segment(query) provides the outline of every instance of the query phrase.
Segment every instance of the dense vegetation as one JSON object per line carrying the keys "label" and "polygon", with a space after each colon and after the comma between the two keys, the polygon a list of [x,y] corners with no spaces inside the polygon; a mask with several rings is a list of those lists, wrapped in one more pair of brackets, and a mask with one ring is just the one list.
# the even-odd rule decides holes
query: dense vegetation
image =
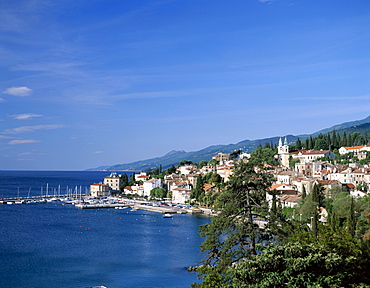
{"label": "dense vegetation", "polygon": [[[224,183],[223,189],[214,204],[219,213],[210,223],[201,227],[200,233],[205,239],[200,249],[208,254],[198,270],[201,283],[194,283],[192,287],[202,288],[209,287],[370,287],[370,236],[370,197],[352,199],[347,192],[337,188],[326,192],[321,185],[315,185],[311,194],[305,196],[296,208],[282,208],[277,202],[275,192],[267,189],[271,181],[270,174],[265,173],[260,159],[255,154],[248,163],[241,162],[236,165],[234,175],[228,183]],[[258,227],[252,220],[257,218],[261,221],[268,220],[268,224],[263,228]],[[266,193],[270,194],[273,200],[269,208],[265,197]],[[325,207],[328,215],[324,217],[320,212]],[[261,148],[260,153],[265,151]]]}

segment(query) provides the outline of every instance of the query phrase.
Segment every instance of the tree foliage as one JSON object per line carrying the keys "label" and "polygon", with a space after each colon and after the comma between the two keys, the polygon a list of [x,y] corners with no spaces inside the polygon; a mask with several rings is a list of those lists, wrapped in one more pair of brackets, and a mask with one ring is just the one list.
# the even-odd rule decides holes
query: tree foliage
{"label": "tree foliage", "polygon": [[161,199],[166,197],[167,193],[166,189],[158,187],[154,188],[150,191],[150,196],[152,197]]}
{"label": "tree foliage", "polygon": [[[322,246],[312,244],[305,246],[293,243],[282,246],[271,246],[263,250],[262,254],[257,256],[253,256],[251,260],[242,262],[228,272],[231,280],[222,282],[221,287],[227,287],[223,284],[226,282],[228,287],[288,287],[349,287],[354,284],[369,283],[368,269],[369,261],[362,255],[356,255],[345,256],[332,250],[329,250]],[[359,263],[363,264],[359,267]]]}
{"label": "tree foliage", "polygon": [[236,164],[234,173],[224,191],[218,198],[216,202],[216,209],[219,209],[219,214],[212,219],[211,223],[201,226],[200,233],[202,237],[207,237],[201,246],[201,251],[206,252],[207,256],[203,264],[206,266],[212,265],[214,271],[221,273],[225,268],[242,259],[250,256],[256,254],[255,242],[259,232],[257,227],[253,221],[253,217],[257,216],[260,218],[266,217],[267,206],[266,205],[266,194],[267,188],[271,182],[271,175],[263,172],[260,167],[258,170],[252,161],[246,163],[241,161]]}

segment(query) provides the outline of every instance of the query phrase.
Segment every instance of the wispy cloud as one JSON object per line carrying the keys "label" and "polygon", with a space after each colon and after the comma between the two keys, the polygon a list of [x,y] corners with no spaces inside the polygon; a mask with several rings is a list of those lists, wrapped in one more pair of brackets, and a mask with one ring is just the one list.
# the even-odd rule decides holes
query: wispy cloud
{"label": "wispy cloud", "polygon": [[6,100],[2,98],[0,98],[0,103],[3,102],[7,101]]}
{"label": "wispy cloud", "polygon": [[25,144],[36,143],[41,142],[37,140],[13,140],[7,143],[10,145]]}
{"label": "wispy cloud", "polygon": [[25,97],[23,96],[30,96],[32,93],[32,89],[31,89],[27,87],[12,87],[8,88],[2,93],[15,96]]}
{"label": "wispy cloud", "polygon": [[3,135],[0,135],[0,139],[8,139],[13,138],[8,136]]}
{"label": "wispy cloud", "polygon": [[58,124],[52,124],[50,125],[43,125],[27,126],[23,126],[11,129],[8,129],[3,132],[5,134],[15,134],[29,132],[34,132],[40,130],[52,130],[62,128],[64,127],[64,125]]}
{"label": "wispy cloud", "polygon": [[26,120],[31,119],[35,117],[41,117],[42,115],[30,113],[26,113],[24,114],[13,115],[9,116],[11,117],[18,120]]}
{"label": "wispy cloud", "polygon": [[105,152],[102,151],[97,151],[93,152],[93,154],[100,154]]}
{"label": "wispy cloud", "polygon": [[370,99],[370,95],[364,95],[362,96],[349,96],[345,97],[337,96],[330,96],[324,97],[326,96],[320,97],[313,96],[311,97],[295,97],[289,100],[332,100],[336,101],[347,100],[368,100]]}
{"label": "wispy cloud", "polygon": [[21,153],[17,155],[19,156],[34,155],[45,155],[45,153],[41,153],[29,152],[23,152],[25,153]]}

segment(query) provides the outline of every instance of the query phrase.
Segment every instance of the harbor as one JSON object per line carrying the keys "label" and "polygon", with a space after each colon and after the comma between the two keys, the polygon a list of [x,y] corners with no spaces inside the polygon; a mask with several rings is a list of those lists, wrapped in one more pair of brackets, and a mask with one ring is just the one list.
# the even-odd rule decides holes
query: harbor
{"label": "harbor", "polygon": [[80,194],[72,199],[69,195],[60,195],[56,196],[54,195],[26,197],[19,197],[3,198],[0,200],[0,204],[9,205],[18,205],[22,204],[26,205],[35,204],[41,204],[51,202],[60,202],[64,205],[73,205],[80,209],[102,209],[106,208],[115,209],[121,209],[130,208],[136,210],[142,210],[165,214],[198,214],[213,215],[213,210],[208,208],[189,206],[191,205],[176,205],[172,203],[166,203],[153,201],[149,202],[141,199],[130,199],[123,197],[108,197],[104,199],[100,199],[92,198],[84,194]]}

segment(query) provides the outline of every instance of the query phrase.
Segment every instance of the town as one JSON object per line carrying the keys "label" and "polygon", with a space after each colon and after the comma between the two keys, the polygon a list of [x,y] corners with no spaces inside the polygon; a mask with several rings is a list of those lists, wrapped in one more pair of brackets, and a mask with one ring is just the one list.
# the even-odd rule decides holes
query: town
{"label": "town", "polygon": [[[289,151],[289,146],[286,140],[280,139],[277,149],[277,153],[274,157],[280,165],[276,166],[265,164],[266,171],[274,176],[275,181],[270,189],[278,192],[280,202],[282,207],[294,207],[302,197],[302,193],[310,194],[315,184],[321,184],[327,193],[336,186],[349,192],[352,197],[362,197],[367,195],[370,182],[370,167],[356,162],[345,164],[333,164],[329,160],[334,160],[335,154],[329,150],[321,150],[305,149],[294,151]],[[135,180],[133,185],[122,186],[124,178],[115,172],[104,178],[104,183],[95,183],[90,186],[90,194],[94,197],[105,197],[115,195],[133,196],[147,199],[154,198],[153,189],[160,188],[166,191],[163,196],[167,201],[178,204],[188,204],[199,200],[192,197],[192,192],[197,186],[197,181],[201,175],[214,174],[219,181],[227,182],[233,173],[235,161],[241,160],[248,161],[250,154],[239,151],[234,159],[230,159],[230,154],[222,153],[213,156],[211,161],[200,167],[195,164],[183,164],[177,167],[173,173],[164,175],[163,179],[153,177],[150,172],[141,172],[133,175]],[[342,155],[349,154],[359,160],[366,159],[370,149],[370,145],[349,147],[341,147],[338,152]],[[205,183],[202,187],[206,196],[211,200],[213,194],[217,192],[217,183]]]}

